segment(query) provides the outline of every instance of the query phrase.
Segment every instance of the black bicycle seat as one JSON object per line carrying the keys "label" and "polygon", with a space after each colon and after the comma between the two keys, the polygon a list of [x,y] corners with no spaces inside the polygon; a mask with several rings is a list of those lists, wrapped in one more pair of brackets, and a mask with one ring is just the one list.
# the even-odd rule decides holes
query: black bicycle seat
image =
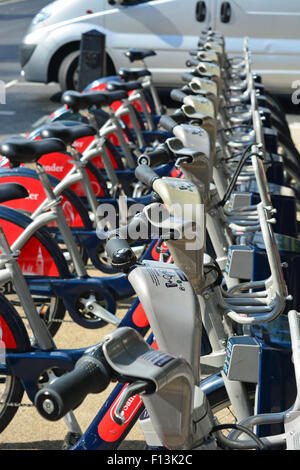
{"label": "black bicycle seat", "polygon": [[148,70],[144,69],[135,71],[127,68],[120,68],[118,74],[125,82],[134,81],[138,80],[140,78],[151,75],[151,72]]}
{"label": "black bicycle seat", "polygon": [[13,164],[30,163],[36,162],[44,155],[50,153],[66,151],[66,146],[62,140],[54,138],[32,141],[22,136],[11,136],[4,140],[0,146],[0,154],[8,158]]}
{"label": "black bicycle seat", "polygon": [[61,102],[76,112],[82,109],[88,109],[93,106],[100,108],[104,106],[108,106],[116,101],[120,101],[127,98],[127,93],[122,90],[118,91],[94,91],[83,93],[78,92],[74,91],[67,91],[62,95]]}
{"label": "black bicycle seat", "polygon": [[145,59],[146,57],[155,56],[156,54],[156,52],[152,50],[145,50],[137,49],[133,48],[125,52],[125,56],[132,62]]}
{"label": "black bicycle seat", "polygon": [[0,186],[0,203],[4,203],[9,201],[28,197],[29,195],[27,189],[23,186],[17,183],[1,183]]}
{"label": "black bicycle seat", "polygon": [[40,136],[44,139],[45,138],[52,138],[52,137],[60,139],[67,145],[71,145],[75,141],[83,137],[92,136],[96,134],[95,128],[90,125],[82,123],[79,123],[75,121],[70,121],[64,120],[60,121],[54,122],[48,125],[44,126],[40,132]]}
{"label": "black bicycle seat", "polygon": [[134,90],[141,89],[143,85],[139,82],[135,81],[121,82],[116,80],[114,81],[109,81],[106,86],[106,90],[111,91],[123,90],[127,92]]}

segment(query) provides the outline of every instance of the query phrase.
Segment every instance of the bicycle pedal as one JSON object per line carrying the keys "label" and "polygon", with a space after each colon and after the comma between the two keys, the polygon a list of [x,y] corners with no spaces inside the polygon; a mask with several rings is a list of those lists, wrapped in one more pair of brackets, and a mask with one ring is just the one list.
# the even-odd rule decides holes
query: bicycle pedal
{"label": "bicycle pedal", "polygon": [[65,437],[64,440],[64,442],[62,446],[62,450],[68,450],[75,445],[77,441],[81,438],[81,434],[73,432],[68,432]]}

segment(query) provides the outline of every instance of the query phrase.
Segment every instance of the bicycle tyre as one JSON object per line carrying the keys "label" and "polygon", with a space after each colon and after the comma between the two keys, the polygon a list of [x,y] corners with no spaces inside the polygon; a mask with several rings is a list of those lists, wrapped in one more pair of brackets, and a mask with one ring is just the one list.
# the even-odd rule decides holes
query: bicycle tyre
{"label": "bicycle tyre", "polygon": [[[25,327],[16,311],[9,301],[0,294],[0,318],[1,336],[6,348],[6,352],[13,353],[28,352],[31,348],[29,338]],[[16,404],[20,404],[22,400],[24,392],[24,389],[20,380],[17,376],[0,374],[0,433],[7,427],[14,417],[20,407],[12,405]]]}
{"label": "bicycle tyre", "polygon": [[[52,337],[56,334],[61,325],[61,321],[65,317],[66,309],[62,300],[62,299],[54,297],[50,298],[47,296],[37,296],[32,293],[33,299],[41,316],[47,325],[47,326]],[[35,232],[33,237],[37,239],[40,244],[46,248],[49,255],[54,261],[57,271],[59,277],[64,278],[70,277],[71,275],[68,269],[66,261],[61,251],[56,242],[45,227],[41,227]],[[24,229],[32,222],[24,213],[23,214],[16,210],[1,205],[0,212],[0,220],[9,222]],[[13,301],[16,306],[21,305],[19,299],[14,299]]]}

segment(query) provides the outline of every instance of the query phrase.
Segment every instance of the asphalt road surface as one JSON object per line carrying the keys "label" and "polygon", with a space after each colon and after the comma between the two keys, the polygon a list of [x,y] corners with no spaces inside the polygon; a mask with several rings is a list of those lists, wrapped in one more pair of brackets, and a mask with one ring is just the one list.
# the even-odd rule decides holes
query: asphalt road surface
{"label": "asphalt road surface", "polygon": [[59,106],[58,98],[60,90],[58,84],[44,84],[25,82],[20,74],[21,70],[19,62],[19,46],[34,15],[50,1],[46,0],[7,0],[5,1],[0,1],[0,79],[3,84],[4,81],[6,100],[5,104],[0,104],[0,143],[7,135],[18,134],[23,134],[32,130],[40,118],[51,113],[55,109]]}

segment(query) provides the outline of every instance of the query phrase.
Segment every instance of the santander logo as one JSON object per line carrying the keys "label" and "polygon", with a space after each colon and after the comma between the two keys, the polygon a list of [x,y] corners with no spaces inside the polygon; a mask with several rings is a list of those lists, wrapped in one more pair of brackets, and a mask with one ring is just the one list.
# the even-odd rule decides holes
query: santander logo
{"label": "santander logo", "polygon": [[127,385],[125,385],[116,399],[103,418],[99,424],[98,429],[98,434],[104,441],[109,442],[113,442],[119,439],[125,430],[128,424],[131,420],[139,408],[142,404],[142,401],[139,395],[136,395],[129,398],[125,405],[123,409],[125,421],[123,425],[117,424],[113,419],[114,413],[117,406],[120,400],[122,392]]}
{"label": "santander logo", "polygon": [[64,166],[60,166],[56,165],[56,163],[51,164],[53,165],[44,165],[44,168],[46,172],[50,172],[61,173],[64,171]]}

